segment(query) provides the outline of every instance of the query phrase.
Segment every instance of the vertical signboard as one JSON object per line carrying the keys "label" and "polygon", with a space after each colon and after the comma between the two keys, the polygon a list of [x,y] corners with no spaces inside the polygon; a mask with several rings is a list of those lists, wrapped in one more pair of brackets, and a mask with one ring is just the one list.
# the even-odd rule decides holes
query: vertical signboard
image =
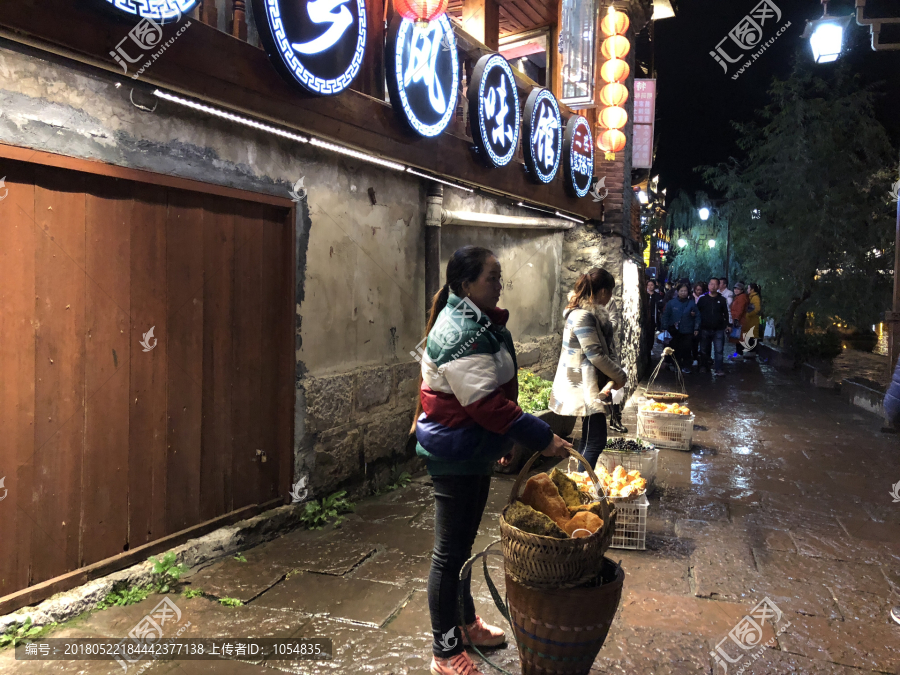
{"label": "vertical signboard", "polygon": [[579,115],[574,115],[568,121],[566,125],[563,148],[563,168],[566,187],[570,194],[577,197],[584,197],[589,191],[593,177],[594,163],[594,147],[590,125],[584,117]]}
{"label": "vertical signboard", "polygon": [[653,145],[655,118],[656,79],[634,79],[634,87],[633,141],[632,148],[633,152],[632,163],[632,168],[651,168],[653,160]]}

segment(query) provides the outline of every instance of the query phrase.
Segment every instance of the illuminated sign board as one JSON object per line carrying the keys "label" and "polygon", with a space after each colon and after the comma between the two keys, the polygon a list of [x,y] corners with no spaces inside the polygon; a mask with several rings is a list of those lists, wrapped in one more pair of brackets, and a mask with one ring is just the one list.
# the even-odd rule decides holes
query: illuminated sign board
{"label": "illuminated sign board", "polygon": [[497,54],[489,54],[480,58],[474,68],[468,91],[469,108],[473,139],[477,153],[489,166],[500,167],[507,165],[513,159],[519,139],[520,127],[520,114],[518,94],[512,70],[505,58]]}
{"label": "illuminated sign board", "polygon": [[541,183],[549,183],[556,175],[559,168],[563,143],[563,126],[559,107],[553,94],[548,89],[538,88],[533,90],[526,101],[524,112],[524,121],[525,125],[523,146],[525,163],[530,177]]}
{"label": "illuminated sign board", "polygon": [[310,92],[322,95],[338,94],[349,86],[358,73],[362,63],[366,38],[366,17],[364,0],[254,0],[253,7],[260,36],[271,60],[282,73],[294,79]]}
{"label": "illuminated sign board", "polygon": [[592,181],[594,165],[594,150],[590,126],[587,120],[578,114],[570,118],[566,125],[563,147],[563,170],[567,189],[575,196],[583,197],[588,193]]}
{"label": "illuminated sign board", "polygon": [[181,16],[189,12],[198,4],[198,0],[107,0],[108,3],[117,9],[134,16],[161,21],[165,21],[173,19],[180,20]]}
{"label": "illuminated sign board", "polygon": [[403,120],[418,134],[429,137],[438,135],[446,128],[455,111],[459,89],[459,64],[455,34],[448,18],[446,14],[421,26],[408,19],[396,18],[388,37],[387,49],[388,65],[388,85],[393,106]]}

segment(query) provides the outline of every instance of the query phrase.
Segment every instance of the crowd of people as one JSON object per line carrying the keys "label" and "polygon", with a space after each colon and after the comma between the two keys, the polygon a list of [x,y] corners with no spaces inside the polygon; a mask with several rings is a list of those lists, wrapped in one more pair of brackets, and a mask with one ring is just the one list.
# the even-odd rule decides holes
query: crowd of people
{"label": "crowd of people", "polygon": [[[697,281],[692,285],[690,280],[667,281],[662,289],[654,279],[647,282],[647,298],[644,320],[645,357],[649,359],[654,341],[658,339],[674,350],[674,358],[683,373],[690,374],[694,368],[720,376],[724,375],[725,344],[735,344],[735,352],[729,357],[734,360],[745,359],[746,345],[753,345],[760,337],[760,319],[762,307],[762,293],[759,284],[738,282],[730,290],[727,278],[712,277],[707,281]],[[669,367],[675,371],[675,365],[670,363]]]}

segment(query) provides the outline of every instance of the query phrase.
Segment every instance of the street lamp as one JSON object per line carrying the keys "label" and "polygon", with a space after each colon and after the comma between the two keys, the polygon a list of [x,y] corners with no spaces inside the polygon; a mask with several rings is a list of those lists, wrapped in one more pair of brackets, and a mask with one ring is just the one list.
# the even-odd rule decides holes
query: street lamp
{"label": "street lamp", "polygon": [[703,222],[708,220],[710,215],[710,211],[708,208],[704,207],[704,208],[699,209],[698,213],[700,218]]}
{"label": "street lamp", "polygon": [[677,241],[679,247],[682,248],[686,247],[688,242],[683,238],[679,238]]}
{"label": "street lamp", "polygon": [[645,205],[649,203],[649,200],[647,194],[642,190],[640,190],[637,194],[638,199],[641,204]]}
{"label": "street lamp", "polygon": [[852,16],[840,17],[828,16],[827,0],[821,0],[824,7],[824,14],[822,19],[812,21],[808,21],[802,37],[809,40],[813,54],[816,63],[828,63],[837,60],[842,51],[844,31],[848,28]]}
{"label": "street lamp", "polygon": [[710,239],[708,242],[708,246],[712,249],[716,247],[716,240],[714,239]]}

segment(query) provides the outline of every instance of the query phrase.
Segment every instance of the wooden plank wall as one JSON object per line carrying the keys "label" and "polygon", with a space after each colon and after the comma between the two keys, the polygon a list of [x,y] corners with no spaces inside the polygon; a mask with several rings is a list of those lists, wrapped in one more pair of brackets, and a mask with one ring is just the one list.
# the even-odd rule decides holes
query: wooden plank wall
{"label": "wooden plank wall", "polygon": [[[11,161],[6,165],[8,194],[0,202],[0,439],[0,477],[9,493],[0,502],[0,597],[247,506],[288,493],[292,463],[293,372],[293,231],[289,209]],[[152,325],[157,346],[146,352],[139,343]],[[256,457],[257,448],[266,451],[266,463]]]}

